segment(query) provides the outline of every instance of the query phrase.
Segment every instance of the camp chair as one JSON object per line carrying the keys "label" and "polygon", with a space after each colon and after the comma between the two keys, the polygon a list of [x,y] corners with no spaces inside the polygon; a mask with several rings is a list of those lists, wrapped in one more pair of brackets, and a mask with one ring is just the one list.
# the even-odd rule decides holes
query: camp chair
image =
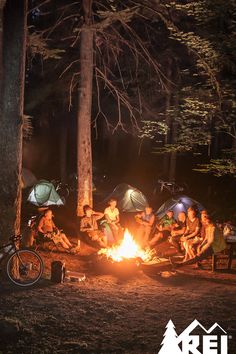
{"label": "camp chair", "polygon": [[50,252],[50,253],[54,251],[59,251],[59,245],[54,243],[53,240],[47,239],[46,236],[44,241],[43,237],[39,237],[39,233],[37,232],[36,231],[34,247],[36,252],[39,248],[43,247],[41,248]]}
{"label": "camp chair", "polygon": [[39,237],[39,233],[37,229],[38,227],[38,225],[42,216],[42,214],[39,214],[39,215],[31,217],[31,218],[28,224],[29,230],[30,233],[31,231],[31,246],[33,246],[36,251],[43,245],[46,244],[53,246],[49,248],[50,252],[51,252],[54,250],[59,250],[58,245],[57,245],[52,241],[54,240],[45,240],[41,237]]}

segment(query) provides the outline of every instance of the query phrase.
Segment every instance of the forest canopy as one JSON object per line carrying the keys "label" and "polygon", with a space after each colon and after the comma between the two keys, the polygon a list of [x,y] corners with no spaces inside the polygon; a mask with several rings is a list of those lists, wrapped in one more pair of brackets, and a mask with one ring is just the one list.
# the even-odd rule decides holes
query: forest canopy
{"label": "forest canopy", "polygon": [[[234,19],[236,8],[235,1],[212,0],[206,1],[125,1],[92,1],[92,22],[90,26],[94,32],[93,114],[92,125],[97,135],[102,133],[104,124],[111,134],[120,129],[137,137],[142,145],[144,140],[151,140],[153,153],[167,153],[191,151],[207,154],[210,161],[197,169],[203,172],[212,172],[218,176],[225,174],[235,174],[235,155],[236,137],[235,114],[235,34]],[[27,88],[29,93],[26,105],[26,113],[34,115],[34,111],[44,99],[63,102],[65,109],[73,110],[77,103],[77,88],[80,78],[80,65],[79,50],[81,27],[83,23],[83,13],[80,1],[49,1],[31,1],[31,7],[29,11],[28,72]],[[106,108],[108,98],[114,102],[114,114],[110,115]],[[45,79],[49,74],[53,83],[46,84]]]}

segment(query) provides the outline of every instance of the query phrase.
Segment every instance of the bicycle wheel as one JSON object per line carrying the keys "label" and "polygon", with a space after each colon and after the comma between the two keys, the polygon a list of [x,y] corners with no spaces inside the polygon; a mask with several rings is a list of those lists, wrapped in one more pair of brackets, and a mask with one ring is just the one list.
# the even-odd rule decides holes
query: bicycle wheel
{"label": "bicycle wheel", "polygon": [[10,280],[15,284],[23,287],[30,286],[34,284],[41,278],[43,271],[43,262],[41,258],[35,251],[30,250],[26,250],[16,250],[10,257],[7,262],[7,274]]}

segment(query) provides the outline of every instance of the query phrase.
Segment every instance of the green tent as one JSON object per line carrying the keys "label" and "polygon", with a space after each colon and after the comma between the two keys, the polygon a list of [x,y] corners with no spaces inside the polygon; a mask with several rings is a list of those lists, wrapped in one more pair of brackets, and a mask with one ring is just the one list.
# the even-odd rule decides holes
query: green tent
{"label": "green tent", "polygon": [[104,203],[106,203],[111,199],[113,198],[117,200],[117,204],[120,211],[125,212],[134,212],[143,211],[148,204],[147,198],[146,197],[141,191],[134,187],[130,185],[123,183],[116,186],[116,187],[110,195],[105,199]]}
{"label": "green tent", "polygon": [[56,206],[64,205],[64,202],[56,191],[54,185],[46,180],[42,180],[33,186],[33,187],[30,192],[28,197],[28,201],[33,204],[40,207],[45,206],[58,205]]}

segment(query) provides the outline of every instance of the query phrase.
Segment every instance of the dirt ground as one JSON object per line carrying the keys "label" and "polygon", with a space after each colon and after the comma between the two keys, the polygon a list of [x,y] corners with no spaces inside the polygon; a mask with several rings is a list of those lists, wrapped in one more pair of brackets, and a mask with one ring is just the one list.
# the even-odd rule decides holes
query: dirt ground
{"label": "dirt ground", "polygon": [[[121,276],[117,273],[103,272],[93,260],[93,250],[82,246],[81,255],[70,255],[62,253],[46,252],[40,252],[45,263],[44,279],[36,286],[30,289],[21,289],[11,286],[3,281],[0,286],[0,329],[0,353],[5,354],[11,353],[18,354],[29,353],[33,354],[52,353],[105,353],[155,354],[159,351],[166,325],[171,318],[174,323],[178,335],[195,319],[199,321],[208,329],[217,321],[227,332],[229,336],[229,354],[236,354],[236,272],[221,271],[213,274],[209,269],[195,270],[191,267],[172,272],[160,274],[154,265],[144,267],[135,272],[131,272],[127,277]],[[64,260],[68,269],[86,273],[86,281],[78,283],[69,282],[62,284],[54,284],[50,282],[50,264],[52,260]],[[4,321],[14,326],[4,330]]]}

